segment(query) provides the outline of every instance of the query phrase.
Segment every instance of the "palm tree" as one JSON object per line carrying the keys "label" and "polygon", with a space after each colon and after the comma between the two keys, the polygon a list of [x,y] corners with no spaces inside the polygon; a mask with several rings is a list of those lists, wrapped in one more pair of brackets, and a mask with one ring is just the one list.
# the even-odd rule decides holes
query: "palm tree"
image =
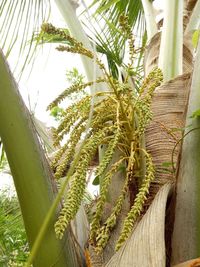
{"label": "palm tree", "polygon": [[[199,173],[198,169],[199,149],[199,101],[198,88],[199,84],[198,75],[200,46],[199,42],[195,54],[191,46],[191,34],[198,24],[199,1],[177,1],[172,2],[166,1],[163,21],[156,25],[151,1],[138,1],[139,7],[132,1],[115,2],[104,1],[99,7],[97,20],[102,19],[106,21],[108,26],[103,28],[101,34],[96,33],[96,49],[107,56],[110,71],[115,78],[125,75],[120,70],[123,66],[122,60],[117,54],[119,50],[119,46],[116,46],[117,26],[121,13],[125,11],[129,18],[129,23],[132,28],[143,9],[146,20],[147,37],[148,41],[146,48],[144,72],[146,76],[150,73],[154,66],[159,65],[162,69],[164,77],[164,82],[154,93],[152,108],[154,116],[145,133],[146,149],[151,152],[156,169],[156,177],[150,188],[150,192],[146,206],[150,206],[147,212],[138,223],[130,237],[118,252],[114,253],[113,244],[120,227],[121,220],[123,216],[119,217],[119,224],[111,234],[108,246],[103,249],[103,263],[107,266],[165,266],[166,262],[174,264],[199,257],[198,187]],[[1,79],[0,132],[15,181],[29,240],[32,247],[43,220],[49,209],[48,217],[54,213],[60,199],[58,194],[52,209],[52,203],[54,196],[52,189],[53,180],[49,180],[51,176],[31,125],[27,128],[28,114],[15,90],[16,85],[11,81],[2,56],[0,72],[4,74],[4,80]],[[35,257],[35,266],[48,266],[51,262],[56,262],[60,249],[63,245],[58,242],[52,233],[52,227],[47,228],[50,234],[45,236],[48,223],[51,219],[46,219],[39,236],[32,250],[36,251],[40,245],[39,254],[33,253]],[[83,43],[86,48],[93,50],[77,19],[69,1],[56,1],[62,13],[68,21],[71,32]],[[77,266],[77,257],[72,253],[73,241],[69,241],[66,251],[68,253],[67,261],[63,253],[57,266]],[[114,178],[115,182],[112,187],[118,187],[124,176],[123,172]],[[110,191],[109,193],[111,208],[119,192]],[[41,209],[40,204],[44,203],[43,210],[38,218],[30,218],[30,212],[35,213]],[[44,237],[43,242],[52,235],[52,247],[47,247],[40,239]],[[102,38],[102,33],[113,45],[110,50]],[[56,254],[49,261],[45,262],[49,250]],[[165,216],[166,204],[169,211],[169,223],[165,223]],[[137,190],[136,185],[133,184],[131,193],[133,199]],[[124,50],[125,42],[121,40],[120,44],[120,51]],[[18,135],[17,142],[13,138],[13,130]],[[136,81],[131,82],[132,90],[136,88]],[[74,172],[75,163],[72,167],[67,177]],[[24,153],[14,157],[25,146]],[[68,240],[71,239],[70,231],[66,231]],[[91,79],[91,70],[88,69],[88,78]],[[91,245],[89,254],[95,254]],[[128,203],[124,208],[125,212],[129,207]],[[28,181],[24,178],[33,175]],[[85,62],[87,68],[92,65]],[[164,251],[167,247],[167,259]],[[10,126],[17,127],[10,131]],[[157,29],[163,25],[161,32]],[[174,222],[174,230],[172,235],[173,220]],[[138,251],[133,257],[129,256]],[[176,207],[174,207],[176,194]],[[170,252],[170,244],[172,244],[172,249]],[[27,140],[26,147],[23,143]],[[73,15],[73,23],[70,22]],[[119,158],[118,153],[114,157]],[[34,228],[29,231],[30,226]],[[193,57],[195,62],[193,66]],[[70,14],[66,13],[70,10]]]}

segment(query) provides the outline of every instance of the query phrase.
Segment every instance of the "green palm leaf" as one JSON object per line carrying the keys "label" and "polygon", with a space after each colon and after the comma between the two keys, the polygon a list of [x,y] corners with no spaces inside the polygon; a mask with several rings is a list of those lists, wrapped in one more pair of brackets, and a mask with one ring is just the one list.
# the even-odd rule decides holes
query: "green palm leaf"
{"label": "green palm leaf", "polygon": [[[108,1],[110,0],[101,1],[103,0],[94,0],[88,9],[95,9],[92,17],[86,16],[86,9],[80,16],[82,19],[87,19],[87,23],[86,30],[92,42],[95,44],[97,51],[105,55],[107,60],[110,71],[115,78],[119,77],[118,76],[118,69],[122,64],[123,59],[125,54],[125,39],[122,32],[119,28],[119,18],[122,13],[125,13],[128,17],[129,24],[132,29],[139,30],[139,34],[137,37],[138,45],[141,46],[143,37],[145,32],[145,23],[143,13],[143,7],[141,1],[126,0],[122,1],[116,0]],[[137,57],[141,58],[141,54]]]}
{"label": "green palm leaf", "polygon": [[39,28],[43,21],[47,19],[50,11],[50,0],[36,0],[20,1],[16,0],[12,1],[2,0],[0,6],[0,46],[7,57],[12,56],[12,51],[14,50],[15,55],[18,54],[18,59],[16,63],[16,67],[20,62],[21,66],[21,70],[23,70],[26,63],[28,63],[33,56],[35,51],[35,43],[33,46],[33,41],[34,41],[32,33]]}

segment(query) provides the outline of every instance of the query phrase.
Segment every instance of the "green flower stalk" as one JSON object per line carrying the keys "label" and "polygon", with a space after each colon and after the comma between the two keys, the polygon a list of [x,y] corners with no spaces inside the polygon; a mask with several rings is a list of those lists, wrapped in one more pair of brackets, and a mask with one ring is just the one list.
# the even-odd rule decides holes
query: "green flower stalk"
{"label": "green flower stalk", "polygon": [[128,181],[129,183],[128,175],[126,175],[126,179],[121,193],[117,200],[112,212],[104,224],[99,230],[98,228],[96,239],[96,246],[95,250],[97,253],[101,253],[103,249],[107,244],[108,240],[109,240],[112,229],[114,228],[117,222],[117,216],[120,214],[125,197],[126,194],[128,189]]}
{"label": "green flower stalk", "polygon": [[86,178],[88,166],[99,144],[102,142],[106,135],[106,133],[105,129],[98,132],[88,141],[84,147],[81,152],[81,161],[79,162],[73,175],[71,178],[71,182],[69,191],[64,202],[64,206],[60,213],[58,220],[55,224],[55,231],[58,238],[61,239],[63,236],[65,230],[71,220],[73,219],[77,212],[79,208],[84,195],[86,184]]}
{"label": "green flower stalk", "polygon": [[108,188],[110,184],[112,176],[117,172],[119,167],[123,160],[122,158],[121,160],[120,160],[112,165],[112,168],[108,171],[103,180],[101,185],[101,189],[99,199],[98,199],[96,211],[93,219],[91,223],[91,232],[90,237],[92,243],[93,241],[95,245],[96,242],[95,240],[97,235],[97,234],[100,227],[100,220],[102,216],[103,210],[104,205],[106,201],[107,191],[108,193]]}
{"label": "green flower stalk", "polygon": [[149,193],[150,184],[154,179],[154,168],[151,156],[146,152],[145,151],[146,161],[146,173],[145,178],[142,183],[138,193],[136,196],[134,203],[130,211],[125,219],[122,231],[116,245],[116,250],[118,250],[126,240],[129,236],[133,228],[134,224],[138,218],[141,213],[144,204],[147,198],[147,194]]}
{"label": "green flower stalk", "polygon": [[110,142],[103,158],[101,162],[97,168],[95,172],[95,176],[98,177],[103,175],[111,161],[117,145],[119,141],[120,137],[120,127],[117,127],[116,125],[116,130],[114,132],[114,137]]}
{"label": "green flower stalk", "polygon": [[89,87],[94,84],[97,83],[104,82],[104,79],[100,78],[99,77],[96,81],[92,81],[87,83],[81,84],[74,84],[67,89],[62,92],[47,108],[47,110],[51,110],[51,109],[59,104],[70,95],[74,93],[77,93],[88,87]]}

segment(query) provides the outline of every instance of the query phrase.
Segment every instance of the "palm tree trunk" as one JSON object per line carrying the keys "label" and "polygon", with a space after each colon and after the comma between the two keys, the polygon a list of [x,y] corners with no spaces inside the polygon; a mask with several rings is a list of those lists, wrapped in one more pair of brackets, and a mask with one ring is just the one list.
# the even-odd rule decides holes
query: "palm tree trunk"
{"label": "palm tree trunk", "polygon": [[172,248],[173,254],[172,263],[175,264],[198,257],[200,254],[200,193],[200,167],[199,163],[200,159],[200,123],[199,116],[193,117],[192,116],[195,111],[199,110],[200,106],[200,43],[199,41],[196,55],[193,74],[187,114],[186,123],[186,131],[183,141],[180,168],[177,180],[177,195],[174,230]]}

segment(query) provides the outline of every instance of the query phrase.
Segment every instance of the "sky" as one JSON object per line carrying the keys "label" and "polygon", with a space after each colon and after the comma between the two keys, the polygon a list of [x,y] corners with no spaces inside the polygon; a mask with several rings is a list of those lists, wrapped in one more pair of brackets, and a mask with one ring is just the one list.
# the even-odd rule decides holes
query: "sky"
{"label": "sky", "polygon": [[[30,76],[24,74],[18,84],[20,92],[24,100],[30,111],[34,112],[35,116],[44,123],[48,126],[52,125],[54,122],[53,118],[49,116],[49,114],[46,110],[46,108],[51,101],[55,99],[57,95],[67,88],[69,84],[67,83],[65,75],[66,71],[70,70],[74,67],[78,68],[79,72],[84,74],[84,69],[80,60],[79,56],[74,54],[58,52],[56,49],[56,45],[46,44],[41,50],[39,55],[36,60]],[[52,0],[52,12],[50,20],[55,26],[65,27],[65,23]],[[6,187],[12,185],[12,178],[7,174],[0,174],[0,188]],[[8,59],[11,69],[15,65],[18,55],[14,55]],[[154,3],[155,7],[159,9],[162,8],[164,1],[156,0]]]}

